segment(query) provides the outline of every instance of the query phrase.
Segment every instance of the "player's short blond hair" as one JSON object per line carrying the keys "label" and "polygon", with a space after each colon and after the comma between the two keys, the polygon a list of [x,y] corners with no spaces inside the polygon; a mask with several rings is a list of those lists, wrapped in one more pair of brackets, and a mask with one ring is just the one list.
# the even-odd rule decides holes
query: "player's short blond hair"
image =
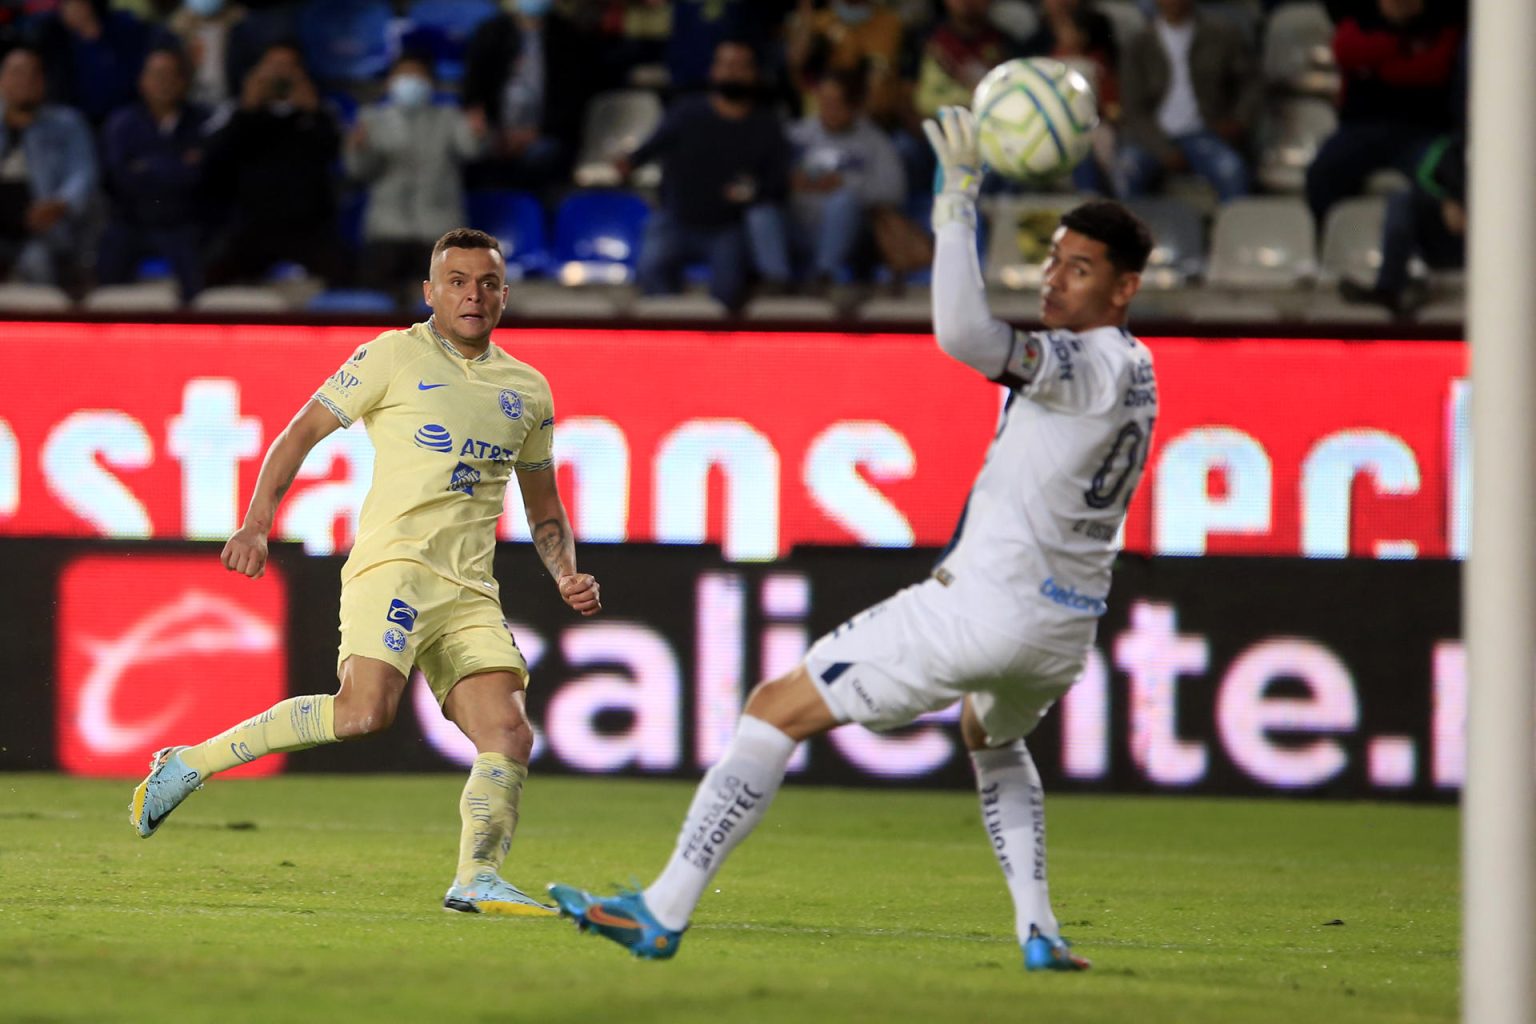
{"label": "player's short blond hair", "polygon": [[442,235],[434,245],[429,262],[434,265],[443,251],[450,248],[473,249],[489,249],[504,257],[498,238],[487,233],[473,228],[455,228]]}

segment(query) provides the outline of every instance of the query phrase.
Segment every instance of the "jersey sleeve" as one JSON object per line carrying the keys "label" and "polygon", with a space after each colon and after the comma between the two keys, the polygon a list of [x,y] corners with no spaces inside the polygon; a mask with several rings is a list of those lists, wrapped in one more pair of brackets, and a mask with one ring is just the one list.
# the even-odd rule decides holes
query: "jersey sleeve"
{"label": "jersey sleeve", "polygon": [[1009,355],[1003,371],[995,380],[1017,391],[1021,396],[1061,412],[1086,413],[1104,409],[1117,399],[1118,377],[1078,334],[1064,330],[1030,332],[1015,330]]}
{"label": "jersey sleeve", "polygon": [[516,471],[534,472],[553,467],[554,410],[552,396],[546,384],[539,407],[539,421],[533,425],[525,439],[514,464]]}
{"label": "jersey sleeve", "polygon": [[323,383],[314,395],[314,399],[334,414],[344,427],[349,427],[379,405],[383,399],[393,375],[394,346],[389,344],[387,334],[359,347],[340,368]]}

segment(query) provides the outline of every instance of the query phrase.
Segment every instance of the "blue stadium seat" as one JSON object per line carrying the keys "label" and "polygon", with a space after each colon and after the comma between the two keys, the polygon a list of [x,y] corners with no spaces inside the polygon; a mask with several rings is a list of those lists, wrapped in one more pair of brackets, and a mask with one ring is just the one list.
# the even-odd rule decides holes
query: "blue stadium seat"
{"label": "blue stadium seat", "polygon": [[545,274],[551,262],[542,206],[533,195],[528,192],[500,190],[476,190],[467,195],[467,211],[470,226],[494,235],[501,243],[509,280]]}
{"label": "blue stadium seat", "polygon": [[309,312],[326,313],[389,314],[397,313],[397,306],[393,297],[386,293],[367,289],[337,289],[320,292],[308,301],[306,308]]}
{"label": "blue stadium seat", "polygon": [[650,209],[644,198],[629,192],[602,190],[576,192],[566,198],[557,211],[555,223],[554,259],[561,278],[568,283],[624,283],[632,280],[639,248]]}
{"label": "blue stadium seat", "polygon": [[312,73],[323,83],[342,83],[376,78],[387,70],[392,58],[388,35],[393,14],[389,4],[380,0],[328,0],[304,5],[300,12],[299,33],[306,60]]}
{"label": "blue stadium seat", "polygon": [[401,39],[402,50],[430,54],[434,61],[436,75],[441,81],[456,82],[462,79],[464,71],[463,57],[469,39],[480,24],[497,14],[499,7],[491,0],[416,0],[410,6],[406,15],[408,25]]}

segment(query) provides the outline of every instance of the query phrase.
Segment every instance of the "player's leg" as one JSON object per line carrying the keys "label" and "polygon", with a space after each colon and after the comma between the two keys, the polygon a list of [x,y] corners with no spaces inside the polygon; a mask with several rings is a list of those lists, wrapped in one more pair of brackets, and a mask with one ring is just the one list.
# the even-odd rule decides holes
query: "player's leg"
{"label": "player's leg", "polygon": [[575,919],[581,929],[595,931],[629,948],[637,956],[656,959],[671,958],[700,898],[731,853],[762,820],[785,775],[790,757],[799,741],[827,730],[840,723],[802,666],[781,677],[758,685],[750,696],[734,737],[718,762],[705,774],[686,815],[674,850],[662,873],[642,892],[628,892],[602,899],[570,886],[555,884],[549,890],[564,914]]}
{"label": "player's leg", "polygon": [[909,589],[863,613],[813,645],[801,666],[781,677],[758,685],[749,697],[737,731],[723,756],[705,775],[690,806],[671,857],[659,877],[642,892],[601,899],[567,885],[554,885],[550,890],[563,912],[584,929],[595,931],[648,958],[672,957],[700,898],[730,854],[762,820],[783,779],[796,743],[852,720],[880,729],[905,724],[923,712],[952,704],[961,693],[920,680],[932,639],[924,633],[924,598],[932,593],[925,585]]}
{"label": "player's leg", "polygon": [[133,793],[129,818],[141,837],[152,836],[166,816],[190,794],[218,773],[273,753],[292,752],[380,731],[392,723],[406,679],[397,667],[375,659],[352,655],[341,665],[339,693],[290,697],[225,731],[192,746],[162,748],[152,759],[150,773]]}
{"label": "player's leg", "polygon": [[525,675],[512,671],[489,671],[462,678],[448,693],[443,705],[444,714],[473,742],[477,753],[460,799],[461,829],[458,864],[454,884],[445,898],[444,905],[451,910],[514,915],[549,915],[554,913],[499,877],[519,821],[519,806],[533,744],[533,732],[525,711]]}
{"label": "player's leg", "polygon": [[519,819],[519,805],[533,745],[533,731],[526,714],[525,695],[528,677],[527,664],[503,620],[498,600],[487,595],[459,593],[443,634],[421,650],[417,661],[444,713],[471,740],[477,752],[460,799],[461,835],[455,879],[444,898],[445,909],[511,915],[549,915],[554,912],[501,878],[499,872],[509,851]]}
{"label": "player's leg", "polygon": [[1024,739],[1077,674],[1076,660],[1041,653],[1042,675],[1013,686],[967,695],[962,706],[961,732],[975,771],[983,826],[1001,868],[1015,908],[1016,931],[1028,969],[1081,970],[1089,966],[1088,961],[1072,955],[1062,939],[1049,894],[1044,796],[1040,777]]}

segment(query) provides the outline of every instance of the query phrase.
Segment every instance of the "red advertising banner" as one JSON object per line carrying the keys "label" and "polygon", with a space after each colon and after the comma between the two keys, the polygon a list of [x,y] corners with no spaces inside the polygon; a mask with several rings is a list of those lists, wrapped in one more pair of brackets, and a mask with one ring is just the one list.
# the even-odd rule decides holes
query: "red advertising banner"
{"label": "red advertising banner", "polygon": [[[218,562],[201,554],[140,554],[130,558],[103,554],[78,557],[66,567],[59,579],[56,634],[57,749],[60,766],[74,774],[107,777],[142,776],[153,752],[175,735],[187,742],[213,735],[287,696],[286,587],[270,565],[260,587],[224,570]],[[282,770],[284,755],[275,755],[231,770],[230,777],[271,775]]]}
{"label": "red advertising banner", "polygon": [[[546,373],[554,389],[562,489],[579,537],[588,542],[720,543],[731,560],[772,560],[796,545],[937,546],[946,542],[996,424],[1001,390],[944,356],[925,336],[508,328],[497,332],[497,344]],[[1457,342],[1153,338],[1161,406],[1148,470],[1127,520],[1126,547],[1144,553],[1388,558],[1461,557],[1468,518],[1465,346]],[[312,393],[373,330],[344,327],[50,324],[0,324],[0,535],[224,539],[242,516],[265,448]],[[333,434],[312,454],[284,503],[275,532],[319,554],[346,551],[371,471],[373,453],[360,426]],[[501,527],[507,539],[527,534],[519,508]]]}

